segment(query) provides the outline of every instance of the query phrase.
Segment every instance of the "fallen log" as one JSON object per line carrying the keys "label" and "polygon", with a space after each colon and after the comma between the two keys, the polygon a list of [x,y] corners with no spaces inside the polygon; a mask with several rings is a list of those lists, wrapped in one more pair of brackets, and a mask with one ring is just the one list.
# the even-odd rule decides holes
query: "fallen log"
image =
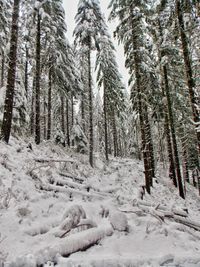
{"label": "fallen log", "polygon": [[85,190],[87,189],[87,186],[82,184],[76,183],[71,181],[61,180],[63,179],[59,179],[55,178],[57,179],[52,179],[51,182],[56,185],[61,186],[67,186],[74,189]]}
{"label": "fallen log", "polygon": [[76,181],[82,184],[82,183],[86,180],[80,177],[76,177],[71,175],[71,174],[59,172],[59,175],[64,177],[72,179],[74,181]]}
{"label": "fallen log", "polygon": [[142,206],[145,210],[145,206],[147,208],[152,208],[156,210],[165,212],[165,211],[170,213],[171,212],[171,214],[177,215],[183,217],[188,217],[188,213],[184,208],[180,209],[175,208],[171,208],[171,210],[172,211],[168,211],[168,208],[169,207],[158,204],[157,206],[153,205],[150,203],[143,201],[135,199],[134,199],[132,203],[134,207],[135,206],[139,207],[141,208]]}
{"label": "fallen log", "polygon": [[57,240],[50,245],[41,249],[35,253],[34,252],[34,257],[36,260],[37,266],[42,266],[42,264],[44,264],[49,261],[56,262],[56,258],[58,254],[64,257],[67,257],[72,254],[79,251],[83,251],[96,244],[102,239],[107,236],[111,236],[113,234],[113,230],[111,226],[103,226],[96,228],[92,228],[65,238]]}
{"label": "fallen log", "polygon": [[99,190],[99,189],[89,185],[85,184],[80,184],[76,182],[68,181],[60,179],[52,179],[52,183],[56,184],[58,186],[66,186],[74,189],[85,190],[88,192],[93,192],[106,197],[107,196],[109,196],[109,193]]}
{"label": "fallen log", "polygon": [[62,236],[61,234],[60,238],[64,238],[66,235],[67,234],[73,230],[75,229],[79,229],[84,227],[88,227],[86,228],[88,229],[92,228],[97,227],[96,223],[89,219],[82,219],[79,224],[78,224],[69,230],[66,231],[62,233]]}
{"label": "fallen log", "polygon": [[180,216],[174,215],[173,218],[175,221],[191,228],[192,228],[197,231],[200,231],[200,224],[191,220],[179,217]]}
{"label": "fallen log", "polygon": [[54,185],[48,185],[40,184],[39,190],[49,191],[58,192],[66,193],[70,196],[72,196],[74,194],[80,195],[80,196],[88,198],[96,198],[101,200],[105,197],[102,195],[97,193],[83,192],[82,191],[71,188],[67,188],[62,186]]}
{"label": "fallen log", "polygon": [[56,237],[48,246],[46,244],[42,246],[39,250],[25,256],[17,257],[17,259],[5,265],[11,267],[19,267],[30,266],[30,259],[33,266],[42,267],[48,262],[57,263],[57,257],[60,256],[67,257],[74,253],[81,251],[84,251],[91,247],[95,245],[102,239],[113,234],[114,230],[112,228],[110,224],[105,226],[100,226],[96,228],[92,228],[66,237],[61,239]]}
{"label": "fallen log", "polygon": [[56,159],[58,160],[54,159],[34,159],[36,162],[41,163],[52,163],[50,162],[60,163],[64,162],[65,163],[75,163],[75,161],[71,159]]}
{"label": "fallen log", "polygon": [[[179,215],[177,215],[178,212],[177,209],[175,214],[173,211],[167,211],[159,210],[158,205],[156,208],[139,205],[137,205],[138,209],[139,207],[143,213],[146,213],[151,215],[155,217],[161,221],[162,222],[164,222],[164,219],[167,218],[172,220],[178,223],[182,224],[191,228],[197,231],[200,231],[200,223],[193,221],[185,217],[183,217],[183,214]],[[138,213],[138,210],[137,212],[133,209],[126,210],[120,209],[120,211],[128,213]],[[187,215],[185,214],[184,214],[185,216]]]}

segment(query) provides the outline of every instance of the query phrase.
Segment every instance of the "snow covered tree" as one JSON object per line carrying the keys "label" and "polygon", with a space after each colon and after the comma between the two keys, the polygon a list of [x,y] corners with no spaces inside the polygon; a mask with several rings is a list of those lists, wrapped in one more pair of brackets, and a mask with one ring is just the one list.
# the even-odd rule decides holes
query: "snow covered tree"
{"label": "snow covered tree", "polygon": [[0,41],[1,45],[0,48],[0,52],[1,62],[0,67],[1,71],[0,78],[0,87],[3,87],[4,85],[5,78],[6,64],[6,57],[7,55],[6,46],[9,40],[9,34],[11,11],[11,2],[9,1],[1,0],[0,3],[0,32],[1,30]]}
{"label": "snow covered tree", "polygon": [[40,124],[40,89],[41,71],[41,29],[41,16],[39,8],[37,11],[37,24],[36,43],[36,65],[35,84],[35,140],[36,144],[39,144],[41,139]]}
{"label": "snow covered tree", "polygon": [[99,43],[99,47],[97,57],[96,68],[98,69],[97,78],[98,83],[99,87],[103,86],[104,94],[103,98],[104,114],[104,126],[105,148],[105,152],[106,160],[108,160],[108,116],[110,115],[112,121],[113,129],[114,151],[114,155],[117,156],[117,137],[115,119],[115,114],[125,109],[124,100],[123,89],[124,91],[124,86],[121,80],[121,75],[119,74],[118,67],[116,61],[114,52],[115,50],[110,37],[108,33],[100,38]]}
{"label": "snow covered tree", "polygon": [[87,139],[83,131],[78,123],[77,119],[76,121],[72,128],[71,133],[71,141],[74,142],[75,148],[76,146],[76,151],[79,153],[83,153],[83,154],[87,153],[88,149],[87,147],[88,143]]}
{"label": "snow covered tree", "polygon": [[[176,11],[178,22],[179,29],[181,40],[183,54],[185,70],[186,75],[186,79],[188,87],[190,99],[192,110],[193,117],[195,128],[200,122],[200,116],[198,106],[198,93],[196,92],[194,76],[192,67],[190,51],[189,50],[188,40],[185,28],[184,16],[183,5],[180,0],[176,0],[175,2],[176,6]],[[198,131],[197,130],[197,136],[199,153],[200,155],[200,132]],[[186,6],[187,8],[191,8],[191,7],[188,2]]]}
{"label": "snow covered tree", "polygon": [[13,107],[14,92],[15,86],[15,79],[16,71],[17,57],[18,35],[18,26],[19,12],[20,0],[14,0],[13,7],[12,21],[11,30],[10,45],[9,60],[9,64],[7,78],[6,96],[5,98],[4,113],[2,126],[1,133],[1,139],[8,143],[9,141],[11,130],[12,123]]}
{"label": "snow covered tree", "polygon": [[88,88],[89,110],[89,160],[91,167],[94,164],[93,159],[94,142],[93,131],[93,93],[92,84],[91,61],[91,53],[93,49],[98,48],[99,44],[98,43],[98,39],[99,35],[104,34],[106,28],[103,17],[100,10],[99,1],[93,0],[80,0],[78,6],[78,11],[75,18],[76,22],[76,27],[74,31],[75,38],[75,42],[78,46],[79,43],[85,50],[87,54],[88,74]]}
{"label": "snow covered tree", "polygon": [[[168,111],[165,111],[167,115],[165,115],[167,137],[168,143],[168,150],[170,165],[170,170],[175,186],[176,184],[175,174],[176,176],[177,174],[177,179],[179,187],[179,192],[182,197],[184,197],[181,173],[180,170],[180,159],[178,150],[182,150],[178,148],[177,136],[180,134],[179,133],[183,136],[181,132],[182,131],[186,132],[180,126],[175,124],[175,121],[180,121],[180,118],[182,118],[182,124],[191,124],[186,117],[191,117],[191,112],[185,107],[189,106],[188,99],[188,95],[183,93],[186,91],[184,79],[183,80],[184,74],[182,71],[184,63],[182,61],[181,51],[178,38],[177,25],[176,21],[172,20],[174,12],[174,2],[171,1],[167,2],[163,1],[160,5],[156,11],[158,17],[158,27],[160,30],[161,44],[159,48],[160,52],[161,60],[161,66],[163,75],[165,92],[163,97],[166,97],[166,102],[168,107]],[[184,144],[183,154],[184,160],[182,161],[186,162],[185,155],[188,154],[186,150],[186,146]],[[173,112],[173,107],[177,108],[176,109],[176,113]],[[176,170],[176,175],[173,168],[175,168]],[[182,88],[180,92],[178,88]],[[179,145],[183,147],[182,143]],[[171,87],[174,90],[170,90]],[[180,132],[178,128],[182,130]],[[182,141],[182,137],[178,137],[181,139]]]}
{"label": "snow covered tree", "polygon": [[119,41],[123,43],[126,56],[126,65],[129,69],[131,74],[130,83],[134,92],[132,96],[136,97],[136,107],[140,120],[140,124],[142,144],[142,148],[144,163],[146,187],[147,192],[150,193],[150,188],[154,174],[154,155],[149,121],[148,114],[147,95],[152,94],[147,89],[149,86],[149,90],[153,88],[153,75],[151,63],[151,59],[149,55],[148,42],[148,34],[145,22],[145,8],[147,11],[147,5],[146,1],[139,2],[137,1],[127,1],[123,0],[119,1],[112,0],[109,6],[112,9],[110,19],[119,18],[119,24],[115,33],[119,40]]}

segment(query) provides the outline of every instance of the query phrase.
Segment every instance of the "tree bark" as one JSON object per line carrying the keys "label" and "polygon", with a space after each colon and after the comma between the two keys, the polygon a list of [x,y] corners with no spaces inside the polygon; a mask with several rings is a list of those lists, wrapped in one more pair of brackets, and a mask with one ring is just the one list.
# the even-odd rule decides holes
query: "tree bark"
{"label": "tree bark", "polygon": [[81,114],[82,124],[83,132],[86,133],[85,117],[85,102],[84,104],[85,101],[84,92],[82,93],[81,104]]}
{"label": "tree bark", "polygon": [[5,65],[5,57],[4,52],[2,52],[2,56],[1,67],[1,87],[5,86],[4,85],[4,79]]}
{"label": "tree bark", "polygon": [[[73,128],[74,124],[74,98],[72,93],[71,95],[71,130]],[[71,143],[72,143],[72,146],[76,145],[75,144],[75,142],[73,139]]]}
{"label": "tree bark", "polygon": [[18,36],[18,26],[19,12],[20,0],[14,0],[13,8],[12,21],[11,31],[10,46],[10,50],[8,58],[9,58],[9,62],[7,80],[6,94],[4,106],[4,110],[2,127],[1,132],[1,139],[7,143],[9,142],[12,124],[13,106],[14,94],[15,84],[16,72],[17,58]]}
{"label": "tree bark", "polygon": [[34,115],[35,107],[35,76],[33,79],[32,90],[31,105],[31,110],[30,123],[30,127],[31,135],[34,135],[35,127],[35,113]]}
{"label": "tree bark", "polygon": [[176,188],[178,186],[176,176],[175,166],[174,159],[172,144],[170,132],[169,120],[167,112],[167,109],[165,112],[165,129],[167,141],[168,158],[169,160],[169,178],[173,180],[173,183]]}
{"label": "tree bark", "polygon": [[49,75],[48,80],[49,78],[48,89],[48,115],[47,132],[47,140],[50,140],[51,138],[51,134],[52,120],[51,122],[52,118],[52,67],[50,64],[49,71]]}
{"label": "tree bark", "polygon": [[28,49],[26,45],[26,56],[25,69],[25,73],[24,82],[25,86],[26,98],[28,97]]}
{"label": "tree bark", "polygon": [[93,151],[94,147],[93,132],[93,100],[92,83],[91,66],[91,38],[92,37],[88,36],[88,78],[89,96],[89,162],[92,168],[93,166]]}
{"label": "tree bark", "polygon": [[104,82],[104,99],[103,97],[104,103],[104,129],[105,145],[105,156],[107,161],[109,160],[108,153],[108,134],[107,119],[107,93],[106,82]]}
{"label": "tree bark", "polygon": [[64,135],[65,133],[65,115],[64,100],[64,96],[61,95],[61,129],[63,133]]}
{"label": "tree bark", "polygon": [[66,125],[67,131],[66,129],[67,133],[67,144],[70,148],[70,133],[69,118],[69,102],[67,98],[66,103]]}
{"label": "tree bark", "polygon": [[[180,0],[176,0],[176,10],[179,26],[180,35],[181,39],[183,53],[185,69],[187,85],[188,85],[190,100],[192,109],[193,119],[195,123],[199,123],[200,121],[198,107],[198,103],[196,94],[195,89],[195,83],[193,75],[192,67],[190,57],[190,53],[189,51],[187,37],[185,31],[184,20]],[[198,150],[200,155],[200,133],[198,130],[197,132]]]}
{"label": "tree bark", "polygon": [[44,126],[43,124],[44,129],[43,127],[44,136],[44,140],[48,139],[47,138],[47,126],[46,111],[46,96],[44,91],[43,102],[43,120]]}
{"label": "tree bark", "polygon": [[40,118],[40,88],[41,70],[41,64],[40,60],[41,48],[41,18],[38,10],[37,19],[37,28],[36,47],[36,83],[35,102],[35,140],[36,144],[40,144],[41,139]]}
{"label": "tree bark", "polygon": [[153,185],[153,180],[152,178],[155,177],[155,168],[154,153],[154,149],[152,137],[150,122],[149,123],[148,109],[149,108],[145,107],[145,112],[144,110],[145,116],[145,124],[146,130],[147,150],[149,155],[148,156],[149,160],[148,160],[151,167],[150,166],[151,171],[151,179],[150,182],[152,187]]}
{"label": "tree bark", "polygon": [[117,130],[116,125],[115,114],[114,107],[112,107],[112,111],[110,112],[112,112],[111,117],[113,132],[113,141],[114,153],[114,157],[117,157],[118,155],[118,145]]}
{"label": "tree bark", "polygon": [[182,159],[183,165],[183,177],[185,182],[190,183],[189,177],[189,173],[188,158],[187,149],[186,145],[182,140],[182,149],[183,161]]}

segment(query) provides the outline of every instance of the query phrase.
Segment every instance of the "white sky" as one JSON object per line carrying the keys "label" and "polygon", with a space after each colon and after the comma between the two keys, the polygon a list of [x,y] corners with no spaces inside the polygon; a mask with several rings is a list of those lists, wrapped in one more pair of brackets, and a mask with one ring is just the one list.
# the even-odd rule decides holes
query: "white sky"
{"label": "white sky", "polygon": [[[70,42],[73,42],[72,34],[75,27],[75,23],[74,18],[76,14],[79,0],[63,0],[63,5],[65,10],[66,16],[66,21],[68,30],[67,35],[68,38]],[[119,64],[119,70],[123,77],[123,80],[127,87],[128,75],[127,71],[124,66],[124,62],[125,60],[122,46],[118,46],[118,44],[117,40],[113,40],[114,43],[117,51],[116,50],[116,55],[118,66]],[[109,3],[109,0],[100,0],[101,8],[107,20],[109,14],[109,10],[107,10],[107,7]],[[107,22],[108,28],[110,29],[110,33],[112,37],[113,35],[112,33],[115,29],[115,25],[113,22],[112,24]]]}

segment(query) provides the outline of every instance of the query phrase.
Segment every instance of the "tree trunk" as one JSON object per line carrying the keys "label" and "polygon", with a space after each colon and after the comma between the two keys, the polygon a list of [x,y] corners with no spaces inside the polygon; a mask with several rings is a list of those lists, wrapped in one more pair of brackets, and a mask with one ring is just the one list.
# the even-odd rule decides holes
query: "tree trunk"
{"label": "tree trunk", "polygon": [[40,138],[41,132],[40,125],[40,92],[41,66],[40,58],[41,48],[41,18],[38,10],[37,19],[37,28],[36,47],[36,81],[35,104],[35,140],[36,144],[40,144]]}
{"label": "tree trunk", "polygon": [[144,112],[145,114],[145,118],[146,132],[147,148],[149,156],[148,155],[149,159],[149,161],[151,168],[150,166],[151,171],[151,179],[150,181],[152,187],[153,185],[153,180],[152,178],[155,177],[155,168],[154,153],[154,149],[152,137],[151,128],[149,120],[148,111],[147,107],[146,107]]}
{"label": "tree trunk", "polygon": [[104,99],[103,97],[104,103],[104,129],[105,145],[105,156],[107,161],[109,160],[108,153],[108,134],[107,119],[107,93],[106,82],[104,82]]}
{"label": "tree trunk", "polygon": [[[71,130],[73,128],[74,124],[74,98],[72,94],[71,95]],[[73,138],[72,143],[73,148],[75,144],[74,139]]]}
{"label": "tree trunk", "polygon": [[137,156],[139,160],[142,160],[142,157],[140,148],[139,135],[138,122],[136,122],[136,135],[137,149]]}
{"label": "tree trunk", "polygon": [[65,133],[65,115],[64,100],[64,96],[61,95],[61,129],[63,133],[64,135]]}
{"label": "tree trunk", "polygon": [[9,61],[7,80],[6,94],[4,106],[4,110],[2,127],[1,132],[1,139],[7,143],[9,142],[9,141],[11,130],[12,123],[13,107],[14,94],[15,84],[16,71],[17,59],[18,36],[18,28],[19,10],[20,0],[14,0],[13,8],[12,21],[11,31],[10,46],[10,50],[8,58],[9,58],[8,63]]}
{"label": "tree trunk", "polygon": [[25,69],[25,73],[24,82],[25,86],[26,98],[28,98],[28,49],[26,46],[26,56]]}
{"label": "tree trunk", "polygon": [[71,116],[72,114],[71,119],[71,129],[73,127],[74,123],[74,98],[72,94],[71,97]]}
{"label": "tree trunk", "polygon": [[163,66],[164,79],[165,83],[165,91],[167,99],[167,105],[168,109],[169,121],[171,129],[172,140],[174,153],[175,163],[176,173],[178,181],[179,190],[179,194],[183,199],[185,198],[183,186],[181,174],[180,167],[178,151],[178,148],[176,138],[174,122],[171,99],[169,89],[168,77],[167,68],[166,66]]}
{"label": "tree trunk", "polygon": [[187,148],[185,142],[182,141],[182,149],[183,161],[182,159],[183,165],[183,177],[185,182],[190,183],[189,176],[189,172],[188,159]]}
{"label": "tree trunk", "polygon": [[84,93],[83,91],[82,95],[81,104],[81,112],[82,126],[83,132],[86,133],[85,117],[85,105],[84,101],[85,103]]}
{"label": "tree trunk", "polygon": [[70,148],[70,132],[69,128],[70,130],[69,119],[69,102],[67,98],[66,103],[66,125],[67,131],[66,129],[67,133],[67,144]]}
{"label": "tree trunk", "polygon": [[[181,7],[181,3],[180,0],[176,0],[176,11],[179,24],[179,28],[181,39],[183,54],[185,67],[186,79],[189,91],[191,106],[192,107],[193,119],[195,123],[199,123],[200,121],[199,117],[198,104],[197,98],[195,90],[195,83],[193,75],[192,67],[190,59],[190,53],[189,51],[187,37],[185,31],[184,20],[182,11]],[[200,133],[198,130],[197,132],[198,150],[200,155]]]}
{"label": "tree trunk", "polygon": [[118,155],[118,142],[116,125],[115,114],[114,107],[112,107],[112,111],[111,118],[112,122],[113,134],[113,139],[114,153],[114,157],[117,157]]}
{"label": "tree trunk", "polygon": [[44,126],[43,124],[44,129],[43,127],[44,135],[44,140],[48,139],[47,138],[47,126],[46,111],[46,96],[44,91],[43,102],[43,120]]}
{"label": "tree trunk", "polygon": [[[173,183],[176,188],[178,186],[176,176],[176,171],[174,157],[170,130],[170,126],[168,112],[168,108],[166,104],[164,103],[163,111],[164,111],[165,126],[165,130],[167,142],[167,146],[169,163],[169,178],[173,180]],[[168,83],[167,68],[165,67],[163,68],[161,68],[161,72],[163,72],[163,76],[165,71],[166,73],[165,72],[166,77],[164,79],[162,86],[162,90],[163,98],[167,97],[166,96],[166,81],[168,87]],[[160,34],[163,39],[163,33],[161,25],[160,20],[158,20]],[[161,52],[160,57],[160,61],[161,63],[161,58],[165,56],[164,52],[162,50]],[[168,100],[167,101],[168,103]]]}
{"label": "tree trunk", "polygon": [[167,141],[168,158],[169,160],[169,178],[173,180],[173,183],[176,188],[178,186],[176,176],[175,166],[174,159],[172,144],[170,132],[169,120],[167,112],[167,109],[165,112],[165,129]]}
{"label": "tree trunk", "polygon": [[142,149],[144,165],[145,182],[146,190],[149,194],[151,193],[150,184],[151,178],[152,180],[150,166],[148,158],[147,147],[147,143],[145,129],[144,116],[143,111],[142,98],[141,77],[139,65],[140,63],[140,59],[136,50],[138,47],[137,41],[134,34],[135,28],[133,14],[132,9],[133,11],[133,7],[131,5],[130,12],[131,17],[132,33],[132,41],[134,49],[134,65],[137,89],[138,101],[138,110],[140,123],[140,127],[142,144]]}
{"label": "tree trunk", "polygon": [[34,135],[35,127],[35,111],[34,113],[35,109],[35,76],[33,79],[32,90],[31,105],[31,110],[30,123],[30,127],[32,137]]}
{"label": "tree trunk", "polygon": [[89,96],[89,162],[92,168],[93,166],[93,151],[94,147],[93,132],[93,100],[92,83],[91,66],[91,38],[92,37],[88,36],[88,78]]}
{"label": "tree trunk", "polygon": [[48,116],[47,131],[47,140],[50,140],[51,138],[51,133],[52,121],[51,123],[52,116],[52,112],[51,114],[52,110],[52,66],[50,66],[49,69],[49,75],[48,80],[49,78],[48,91]]}
{"label": "tree trunk", "polygon": [[111,131],[111,127],[110,116],[108,117],[107,115],[107,121],[108,135],[108,154],[112,154],[112,140]]}
{"label": "tree trunk", "polygon": [[2,56],[1,67],[1,87],[5,86],[4,85],[4,79],[5,65],[5,57],[4,52],[2,52]]}

